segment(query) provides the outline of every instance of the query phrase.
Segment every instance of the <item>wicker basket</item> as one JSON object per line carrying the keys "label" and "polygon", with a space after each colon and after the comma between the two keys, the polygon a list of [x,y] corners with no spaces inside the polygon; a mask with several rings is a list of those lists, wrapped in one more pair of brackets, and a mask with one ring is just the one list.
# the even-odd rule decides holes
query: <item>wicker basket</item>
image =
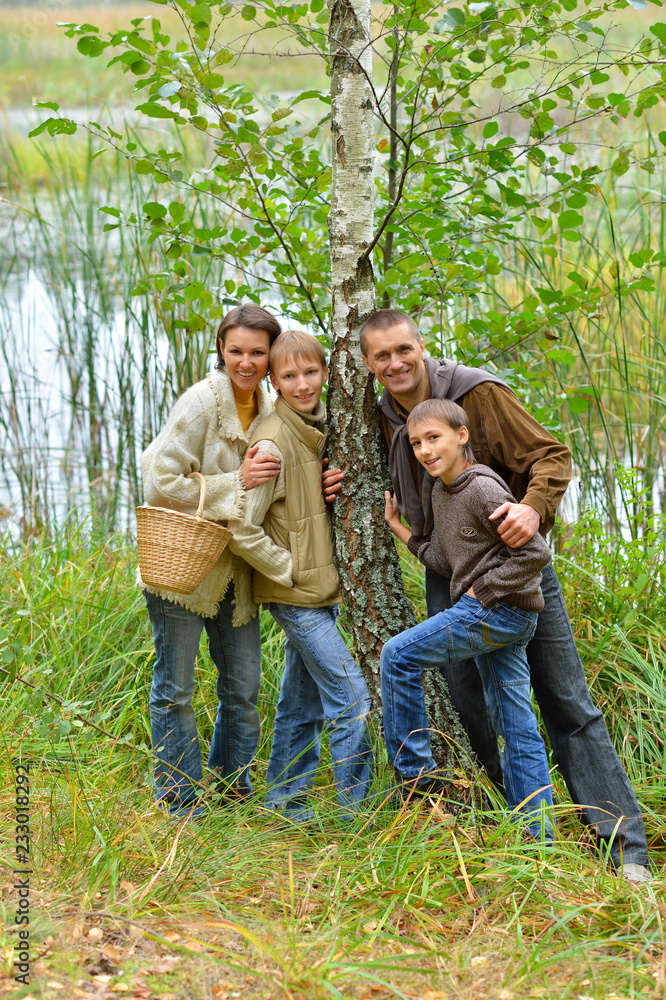
{"label": "wicker basket", "polygon": [[200,473],[193,472],[186,477],[199,479],[201,488],[199,504],[195,515],[185,514],[168,509],[146,506],[136,507],[137,527],[137,540],[140,574],[143,582],[154,587],[185,595],[193,593],[213,567],[233,533],[226,528],[214,522],[204,519],[202,513],[205,501],[206,489],[204,477]]}

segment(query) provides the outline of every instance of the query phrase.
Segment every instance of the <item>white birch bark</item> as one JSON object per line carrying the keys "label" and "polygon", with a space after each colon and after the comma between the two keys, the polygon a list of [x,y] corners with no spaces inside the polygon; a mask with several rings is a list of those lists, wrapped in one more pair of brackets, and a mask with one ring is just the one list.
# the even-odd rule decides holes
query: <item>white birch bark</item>
{"label": "white birch bark", "polygon": [[[361,325],[375,309],[375,285],[371,259],[360,262],[373,237],[374,160],[375,150],[372,77],[370,0],[330,0],[329,32],[331,67],[333,184],[329,226],[332,284],[332,346],[328,393],[330,462],[346,472],[343,488],[334,508],[336,547],[342,589],[357,656],[377,708],[380,704],[379,657],[382,646],[391,636],[417,623],[411,606],[404,596],[401,571],[391,533],[384,521],[384,491],[390,484],[378,423],[375,381],[362,362],[358,335]],[[467,738],[451,705],[446,687],[438,672],[430,671],[424,679],[427,706],[433,722],[433,741],[433,751],[441,767],[460,774],[460,761],[471,755]],[[467,800],[471,794],[463,781],[453,796]]]}

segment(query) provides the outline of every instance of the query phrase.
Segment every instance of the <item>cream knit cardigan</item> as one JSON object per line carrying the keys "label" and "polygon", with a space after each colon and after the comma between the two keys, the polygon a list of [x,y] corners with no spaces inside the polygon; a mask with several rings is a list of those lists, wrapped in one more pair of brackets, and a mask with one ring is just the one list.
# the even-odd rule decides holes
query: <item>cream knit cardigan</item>
{"label": "cream knit cardigan", "polygon": [[[259,413],[245,434],[239,419],[230,378],[226,371],[209,372],[204,380],[194,385],[177,400],[162,431],[142,454],[142,468],[145,500],[151,505],[173,509],[186,513],[195,513],[199,499],[199,481],[184,478],[189,472],[198,471],[206,478],[205,518],[225,521],[233,532],[243,517],[246,493],[240,469],[253,431],[273,410],[273,404],[262,383],[257,388]],[[241,556],[245,555],[262,573],[287,586],[291,586],[291,555],[272,543],[245,551],[240,537],[232,539],[208,575],[192,595],[180,595],[143,584],[139,576],[137,582],[140,587],[205,617],[214,617],[231,580],[234,584],[233,626],[243,625],[253,617],[258,609],[252,598],[251,568]]]}

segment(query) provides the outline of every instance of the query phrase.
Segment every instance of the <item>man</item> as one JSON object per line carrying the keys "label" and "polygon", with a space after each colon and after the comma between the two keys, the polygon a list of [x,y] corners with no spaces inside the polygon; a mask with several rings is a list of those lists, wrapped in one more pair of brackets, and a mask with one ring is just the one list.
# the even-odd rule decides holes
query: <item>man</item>
{"label": "man", "polygon": [[[552,528],[559,503],[572,474],[570,451],[528,415],[513,392],[491,373],[425,357],[423,339],[410,316],[395,310],[381,310],[370,317],[360,331],[363,361],[385,389],[379,402],[381,429],[388,449],[391,478],[401,513],[410,526],[415,543],[430,536],[433,520],[430,497],[434,481],[416,461],[405,429],[408,414],[427,398],[448,398],[460,404],[468,415],[470,436],[476,460],[494,470],[506,482],[517,503],[504,502],[489,517],[502,520],[498,530],[503,541],[517,549],[540,531],[544,536]],[[535,634],[527,648],[531,682],[555,756],[573,800],[598,841],[609,843],[614,867],[632,882],[650,881],[645,830],[638,802],[611,742],[602,714],[592,703],[555,570],[549,565],[543,571],[542,588],[545,604]],[[501,773],[499,753],[485,703],[480,675],[472,659],[444,669],[454,705],[468,733],[472,747],[491,778],[497,781]],[[448,578],[426,570],[426,598],[429,617],[451,606]]]}

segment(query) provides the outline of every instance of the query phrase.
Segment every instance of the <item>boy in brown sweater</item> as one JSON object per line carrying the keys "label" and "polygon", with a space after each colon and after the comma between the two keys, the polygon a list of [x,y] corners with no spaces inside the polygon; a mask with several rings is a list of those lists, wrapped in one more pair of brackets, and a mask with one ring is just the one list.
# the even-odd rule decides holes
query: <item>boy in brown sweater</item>
{"label": "boy in brown sweater", "polygon": [[508,806],[520,814],[532,836],[552,840],[552,820],[547,807],[553,807],[547,758],[531,703],[529,669],[524,648],[535,632],[538,611],[544,606],[540,588],[541,570],[550,560],[549,548],[539,533],[519,548],[510,548],[502,540],[490,515],[503,503],[514,499],[502,479],[487,466],[475,464],[464,409],[447,399],[430,399],[415,407],[407,420],[407,431],[416,459],[436,481],[432,491],[434,525],[430,541],[414,540],[409,529],[401,523],[396,500],[386,493],[386,520],[395,534],[403,540],[425,565],[450,578],[453,607],[392,638],[382,649],[381,673],[385,734],[390,759],[403,782],[423,782],[436,767],[431,751],[421,678],[422,670],[473,657],[479,669],[494,728],[504,739],[504,774]]}

